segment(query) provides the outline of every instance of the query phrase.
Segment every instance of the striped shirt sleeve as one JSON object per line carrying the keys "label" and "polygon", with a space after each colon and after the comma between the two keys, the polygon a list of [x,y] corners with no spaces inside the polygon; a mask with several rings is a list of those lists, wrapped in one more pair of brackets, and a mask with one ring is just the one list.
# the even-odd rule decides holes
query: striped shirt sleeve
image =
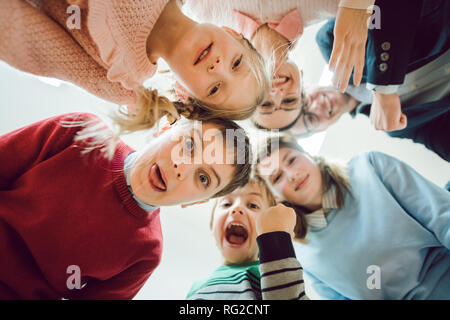
{"label": "striped shirt sleeve", "polygon": [[303,274],[303,270],[299,261],[295,258],[295,253],[290,235],[285,232],[270,232],[258,236],[257,241],[260,253],[260,264],[259,268],[261,276],[261,291],[263,300],[309,300],[305,293]]}

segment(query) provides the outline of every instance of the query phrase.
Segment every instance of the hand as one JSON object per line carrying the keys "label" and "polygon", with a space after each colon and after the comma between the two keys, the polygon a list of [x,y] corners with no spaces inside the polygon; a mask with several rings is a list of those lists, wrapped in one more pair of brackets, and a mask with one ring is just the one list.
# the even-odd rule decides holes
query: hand
{"label": "hand", "polygon": [[258,236],[265,233],[277,231],[283,231],[289,233],[293,239],[295,235],[294,230],[296,223],[296,214],[294,209],[287,207],[282,204],[279,204],[275,206],[268,209],[264,213],[259,214],[256,220],[256,228]]}
{"label": "hand", "polygon": [[329,63],[330,70],[334,71],[333,84],[335,87],[339,87],[340,92],[344,93],[346,89],[353,69],[354,69],[353,82],[355,86],[359,86],[362,77],[365,58],[365,49],[368,32],[368,18],[370,18],[371,12],[369,13],[365,10],[340,7],[338,10],[334,31],[334,39],[333,48]]}
{"label": "hand", "polygon": [[407,119],[406,115],[402,113],[401,108],[400,98],[396,93],[392,94],[384,94],[373,92],[373,102],[371,107],[370,116],[370,120],[371,122],[377,130],[390,131],[401,130],[407,127]]}

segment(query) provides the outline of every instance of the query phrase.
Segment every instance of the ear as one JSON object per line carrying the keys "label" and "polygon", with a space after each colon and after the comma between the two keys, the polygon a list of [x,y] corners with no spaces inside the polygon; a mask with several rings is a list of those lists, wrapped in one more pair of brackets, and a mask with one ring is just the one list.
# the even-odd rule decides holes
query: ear
{"label": "ear", "polygon": [[181,207],[184,208],[194,205],[199,204],[207,203],[209,200],[208,198],[207,200],[203,200],[190,203],[186,204],[182,204]]}
{"label": "ear", "polygon": [[236,37],[238,39],[243,39],[243,34],[240,33],[233,29],[226,26],[222,26],[222,30],[223,29],[228,33],[234,37]]}
{"label": "ear", "polygon": [[183,102],[188,102],[190,97],[190,96],[186,89],[177,81],[176,81],[174,85],[174,89],[179,99]]}

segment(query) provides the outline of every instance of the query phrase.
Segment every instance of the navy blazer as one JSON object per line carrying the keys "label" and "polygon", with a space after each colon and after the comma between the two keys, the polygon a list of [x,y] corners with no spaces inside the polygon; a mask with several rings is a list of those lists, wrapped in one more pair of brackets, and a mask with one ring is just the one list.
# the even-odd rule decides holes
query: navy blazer
{"label": "navy blazer", "polygon": [[[402,84],[406,74],[417,69],[436,58],[450,48],[450,0],[378,0],[374,3],[380,8],[381,29],[369,29],[366,50],[366,56],[362,82],[366,82],[378,85],[387,85]],[[322,54],[328,63],[330,57],[334,39],[333,30],[336,19],[331,19],[317,32],[316,39]],[[351,77],[350,84],[353,81]]]}

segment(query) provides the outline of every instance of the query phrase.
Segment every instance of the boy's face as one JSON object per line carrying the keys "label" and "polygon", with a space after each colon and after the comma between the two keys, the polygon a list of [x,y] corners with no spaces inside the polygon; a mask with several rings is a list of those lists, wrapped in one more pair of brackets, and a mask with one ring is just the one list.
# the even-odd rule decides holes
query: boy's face
{"label": "boy's face", "polygon": [[269,207],[268,202],[260,187],[256,184],[248,184],[247,186],[238,189],[226,196],[219,198],[214,213],[212,229],[217,245],[226,261],[232,264],[241,264],[253,261],[257,259],[258,249],[256,241],[257,236],[255,223],[257,215],[264,211]]}
{"label": "boy's face", "polygon": [[234,165],[226,162],[226,148],[225,137],[222,141],[217,135],[222,135],[215,124],[205,123],[200,125],[192,123],[182,125],[177,125],[159,136],[140,154],[130,171],[130,183],[135,196],[144,203],[159,206],[168,206],[208,199],[228,185],[232,179],[234,172]]}

